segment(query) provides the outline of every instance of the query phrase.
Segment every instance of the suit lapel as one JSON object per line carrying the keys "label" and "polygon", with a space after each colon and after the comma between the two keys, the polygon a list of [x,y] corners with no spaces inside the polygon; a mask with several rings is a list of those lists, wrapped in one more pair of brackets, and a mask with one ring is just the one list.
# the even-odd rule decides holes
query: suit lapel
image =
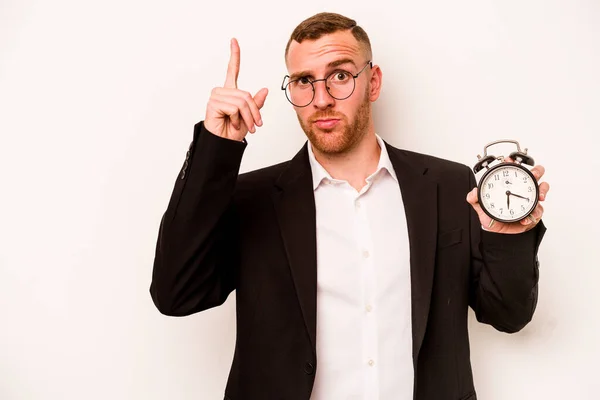
{"label": "suit lapel", "polygon": [[317,296],[317,257],[316,234],[316,216],[314,194],[312,183],[312,177],[306,144],[291,161],[286,169],[278,179],[273,196],[274,204],[296,292],[309,338],[316,358],[316,318]]}
{"label": "suit lapel", "polygon": [[411,292],[412,306],[413,362],[416,364],[427,326],[433,282],[437,237],[437,184],[426,176],[427,170],[418,157],[387,145],[388,152],[398,178],[405,210],[408,228],[410,256]]}
{"label": "suit lapel", "polygon": [[[296,292],[309,338],[316,356],[317,267],[316,216],[312,177],[306,144],[290,162],[277,181],[273,196],[273,200]],[[413,361],[416,364],[427,326],[433,283],[437,236],[437,184],[426,176],[427,169],[416,156],[387,145],[388,152],[398,178],[404,204],[409,236],[412,313]]]}

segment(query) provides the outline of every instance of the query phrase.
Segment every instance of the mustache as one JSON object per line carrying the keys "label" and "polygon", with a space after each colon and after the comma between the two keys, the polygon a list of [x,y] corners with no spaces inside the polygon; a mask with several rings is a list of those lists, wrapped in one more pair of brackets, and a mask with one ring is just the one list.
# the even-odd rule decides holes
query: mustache
{"label": "mustache", "polygon": [[338,119],[343,120],[346,116],[343,114],[331,111],[327,111],[325,112],[318,112],[314,114],[310,117],[309,121],[314,123],[318,120],[325,119]]}

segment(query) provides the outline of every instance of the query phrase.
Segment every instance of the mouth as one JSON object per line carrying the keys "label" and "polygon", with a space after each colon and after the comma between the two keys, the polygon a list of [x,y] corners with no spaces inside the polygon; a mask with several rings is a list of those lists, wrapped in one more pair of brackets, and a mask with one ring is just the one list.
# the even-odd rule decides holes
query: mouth
{"label": "mouth", "polygon": [[328,118],[324,119],[319,119],[314,122],[316,126],[320,129],[326,130],[333,129],[340,121],[340,119],[331,118]]}

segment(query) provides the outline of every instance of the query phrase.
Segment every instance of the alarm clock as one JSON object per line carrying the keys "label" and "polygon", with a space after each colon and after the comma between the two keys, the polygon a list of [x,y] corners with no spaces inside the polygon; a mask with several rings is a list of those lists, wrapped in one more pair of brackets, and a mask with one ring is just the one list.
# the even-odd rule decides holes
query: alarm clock
{"label": "alarm clock", "polygon": [[[513,140],[498,140],[485,145],[483,157],[478,155],[478,163],[472,168],[475,174],[486,169],[478,184],[478,200],[484,212],[494,220],[507,223],[517,222],[525,218],[532,213],[538,203],[539,187],[536,178],[525,165],[534,166],[534,159],[527,154],[527,149],[521,150],[518,142]],[[487,154],[487,148],[499,143],[511,143],[516,145],[518,151],[512,152],[509,156],[514,162],[506,161],[503,156],[497,157]]]}

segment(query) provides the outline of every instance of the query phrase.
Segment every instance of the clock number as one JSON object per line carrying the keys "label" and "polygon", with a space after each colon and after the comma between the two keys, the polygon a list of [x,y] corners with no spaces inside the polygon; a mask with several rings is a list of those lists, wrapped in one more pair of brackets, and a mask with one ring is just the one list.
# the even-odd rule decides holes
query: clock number
{"label": "clock number", "polygon": [[500,179],[499,175],[497,174],[494,175],[495,181],[499,181]]}
{"label": "clock number", "polygon": [[503,214],[503,208],[498,209],[500,210],[500,214]]}
{"label": "clock number", "polygon": [[532,187],[530,187],[532,186],[528,187],[528,192],[532,192]]}
{"label": "clock number", "polygon": [[517,172],[516,170],[515,173],[515,177],[518,177]]}
{"label": "clock number", "polygon": [[485,198],[489,199],[490,198],[490,194],[488,193],[486,193],[485,196]]}
{"label": "clock number", "polygon": [[503,171],[503,175],[504,177],[508,177],[509,175],[509,171]]}
{"label": "clock number", "polygon": [[528,178],[526,177],[524,177],[523,180],[524,183],[526,183]]}
{"label": "clock number", "polygon": [[525,209],[526,209],[524,205],[521,205],[521,211],[525,211]]}
{"label": "clock number", "polygon": [[510,209],[510,214],[513,215],[514,215],[514,210],[512,209]]}
{"label": "clock number", "polygon": [[491,209],[495,208],[495,204],[494,203],[490,203],[490,208],[493,208]]}
{"label": "clock number", "polygon": [[494,186],[494,184],[492,183],[488,183],[488,189],[492,189]]}

